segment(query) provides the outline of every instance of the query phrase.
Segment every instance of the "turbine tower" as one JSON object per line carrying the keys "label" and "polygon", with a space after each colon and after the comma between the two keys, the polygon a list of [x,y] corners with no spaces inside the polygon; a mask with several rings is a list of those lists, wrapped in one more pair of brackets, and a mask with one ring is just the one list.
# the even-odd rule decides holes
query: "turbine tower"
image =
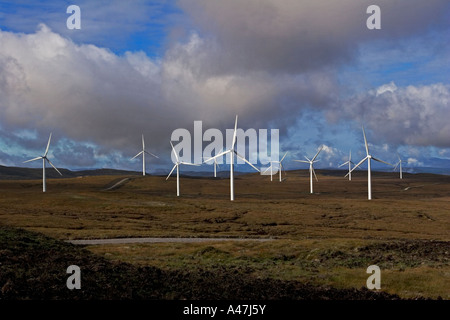
{"label": "turbine tower", "polygon": [[280,161],[269,161],[270,165],[263,173],[267,172],[270,168],[270,171],[271,181],[273,181],[273,167],[274,163],[277,163],[279,168],[279,179],[280,183],[282,181],[281,176],[282,166],[282,162],[286,156],[288,152],[286,152]]}
{"label": "turbine tower", "polygon": [[305,156],[305,157],[307,160],[308,161],[302,160],[294,160],[294,161],[306,163],[309,163],[310,165],[309,169],[310,173],[310,193],[313,194],[313,173],[316,180],[317,182],[318,180],[313,167],[313,163],[316,162],[315,160],[323,148],[323,146],[322,145],[316,154],[311,160]]}
{"label": "turbine tower", "polygon": [[232,144],[230,148],[230,149],[220,153],[213,157],[205,161],[205,162],[222,156],[226,154],[229,154],[230,158],[230,200],[234,202],[234,168],[233,170],[234,164],[234,156],[236,153],[236,156],[242,160],[247,163],[259,172],[259,169],[258,169],[242,156],[235,150],[235,146],[237,130],[237,126],[238,116],[236,115],[235,125],[234,130]]}
{"label": "turbine tower", "polygon": [[349,170],[348,174],[349,178],[349,181],[351,181],[351,164],[353,164],[354,166],[354,164],[351,160],[351,149],[349,155],[349,160],[338,166],[340,167],[345,165],[348,164],[348,168]]}
{"label": "turbine tower", "polygon": [[[214,176],[216,179],[217,175],[217,169],[219,166],[219,165],[216,158],[209,158],[206,160],[204,160],[204,163],[208,162],[212,160],[214,160]],[[219,153],[222,152],[223,149],[221,149]]]}
{"label": "turbine tower", "polygon": [[157,156],[145,150],[144,136],[142,133],[142,151],[141,151],[132,158],[130,159],[132,160],[136,158],[137,157],[142,154],[143,170],[143,176],[147,175],[146,174],[145,161],[145,154],[148,154],[154,157],[158,158]]}
{"label": "turbine tower", "polygon": [[176,152],[172,143],[171,141],[170,143],[172,147],[172,150],[176,158],[176,162],[174,166],[167,177],[166,180],[170,177],[175,168],[177,169],[177,196],[181,195],[180,194],[179,174],[179,168],[180,164],[187,165],[196,166],[200,166],[197,164],[189,163],[181,161],[180,161],[178,156]]}
{"label": "turbine tower", "polygon": [[43,192],[46,192],[46,171],[45,173],[46,166],[46,160],[62,177],[62,175],[60,172],[47,157],[48,152],[52,135],[52,133],[51,132],[49,138],[48,142],[44,155],[25,161],[23,162],[25,163],[37,160],[42,159],[43,163]]}
{"label": "turbine tower", "polygon": [[396,164],[394,169],[393,170],[394,172],[397,168],[398,167],[399,167],[400,179],[402,179],[402,162],[403,162],[398,154],[397,153],[399,161]]}
{"label": "turbine tower", "polygon": [[346,176],[350,174],[354,170],[358,167],[365,161],[367,160],[368,166],[368,200],[372,200],[371,183],[371,160],[374,160],[392,166],[394,166],[391,164],[381,160],[374,157],[370,154],[364,128],[362,125],[362,129],[364,138],[366,153],[366,157],[364,158],[355,166],[353,168]]}

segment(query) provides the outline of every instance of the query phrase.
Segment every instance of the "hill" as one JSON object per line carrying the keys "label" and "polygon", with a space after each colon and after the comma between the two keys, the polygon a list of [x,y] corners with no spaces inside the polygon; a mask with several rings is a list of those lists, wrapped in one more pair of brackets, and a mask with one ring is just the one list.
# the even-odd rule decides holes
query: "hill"
{"label": "hill", "polygon": [[[53,168],[47,168],[46,173],[46,177],[51,179],[64,178],[73,178],[87,176],[95,176],[118,175],[140,175],[140,172],[123,170],[110,169],[106,168],[98,169],[77,171],[73,171],[66,169],[58,169],[62,174],[62,176],[57,173]],[[0,165],[0,180],[29,180],[42,179],[42,168],[9,167]]]}

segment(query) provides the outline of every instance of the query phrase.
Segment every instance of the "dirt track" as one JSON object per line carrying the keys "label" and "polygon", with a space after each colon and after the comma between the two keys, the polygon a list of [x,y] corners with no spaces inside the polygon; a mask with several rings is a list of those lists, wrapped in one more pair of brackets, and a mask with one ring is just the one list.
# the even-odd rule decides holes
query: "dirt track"
{"label": "dirt track", "polygon": [[184,243],[212,242],[221,241],[258,241],[260,242],[271,241],[274,239],[254,238],[117,238],[113,239],[102,239],[80,240],[72,240],[66,241],[76,245],[88,245],[111,244],[115,244],[138,243],[165,243],[169,242]]}

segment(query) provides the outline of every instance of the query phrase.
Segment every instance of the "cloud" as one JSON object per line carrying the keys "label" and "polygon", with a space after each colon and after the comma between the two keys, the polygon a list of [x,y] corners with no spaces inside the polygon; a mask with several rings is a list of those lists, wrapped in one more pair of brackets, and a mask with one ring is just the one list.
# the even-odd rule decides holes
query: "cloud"
{"label": "cloud", "polygon": [[[124,144],[119,140],[128,138],[130,133],[134,133],[152,123],[152,118],[147,118],[149,111],[142,117],[142,112],[157,105],[158,91],[151,78],[142,76],[125,57],[120,57],[107,50],[91,45],[77,45],[53,32],[43,24],[35,34],[17,34],[1,31],[0,66],[4,71],[0,77],[0,86],[3,127],[35,129],[47,135],[49,131],[55,130],[65,134],[71,139],[100,142],[110,146],[119,146]],[[129,131],[131,127],[138,129]]]}
{"label": "cloud", "polygon": [[[330,0],[319,1],[291,0],[249,0],[245,1],[235,0],[180,0],[180,5],[190,16],[202,36],[207,40],[207,53],[202,55],[201,69],[211,74],[238,73],[259,70],[264,70],[274,73],[284,73],[293,74],[331,67],[337,64],[349,63],[357,52],[355,48],[362,42],[382,39],[389,40],[425,32],[428,26],[448,23],[444,13],[449,8],[446,0],[436,0],[425,3],[419,0],[406,0],[398,1],[380,0],[376,1]],[[369,16],[366,12],[367,7],[372,4],[380,5],[382,12],[382,29],[374,33],[366,28],[366,21]]]}
{"label": "cloud", "polygon": [[420,167],[425,165],[420,161],[414,158],[408,158],[407,161],[407,165],[411,167]]}
{"label": "cloud", "polygon": [[397,89],[397,87],[394,82],[391,82],[388,84],[383,85],[376,89],[376,93],[375,94],[377,97],[382,94],[386,92],[394,93]]}
{"label": "cloud", "polygon": [[[52,7],[37,31],[27,30],[37,20],[26,13],[23,19],[16,14],[7,17],[10,24],[17,17],[16,27],[0,32],[0,125],[5,132],[11,132],[22,146],[47,140],[49,132],[54,132],[55,143],[63,138],[76,142],[65,149],[56,150],[63,161],[71,165],[89,165],[108,154],[113,158],[135,154],[139,149],[141,133],[145,135],[148,147],[156,154],[170,154],[169,137],[175,128],[193,129],[193,120],[204,120],[204,129],[214,127],[222,130],[232,127],[235,114],[239,114],[239,126],[243,128],[280,128],[280,138],[286,137],[298,118],[311,109],[323,112],[331,119],[365,119],[369,129],[381,131],[381,139],[388,143],[448,146],[448,126],[441,115],[448,105],[448,85],[439,83],[420,86],[397,86],[392,82],[377,90],[361,93],[350,98],[343,96],[347,88],[338,75],[343,66],[351,65],[359,55],[358,46],[367,42],[380,41],[388,42],[425,33],[431,27],[449,24],[445,17],[449,2],[436,0],[423,4],[419,1],[377,1],[382,8],[382,31],[375,33],[366,30],[368,1],[285,1],[253,0],[201,1],[180,0],[179,5],[190,16],[190,20],[176,20],[161,55],[151,57],[143,50],[118,53],[104,47],[117,48],[111,39],[116,37],[123,46],[131,35],[148,30],[147,18],[153,14],[157,16],[164,5],[163,1],[152,7],[143,2],[131,5],[124,2],[81,2],[83,33],[69,33],[65,27],[66,12]],[[36,138],[20,139],[16,132],[23,130],[36,130]],[[64,27],[55,24],[62,14]],[[19,29],[28,33],[12,32]],[[77,156],[70,158],[69,151]],[[106,31],[113,35],[106,38]]]}
{"label": "cloud", "polygon": [[354,96],[340,103],[338,109],[329,112],[332,113],[338,112],[340,116],[344,115],[358,120],[363,123],[365,127],[377,132],[378,143],[384,142],[396,145],[403,145],[450,147],[450,125],[447,120],[447,116],[450,109],[450,85],[441,83],[419,86],[408,86],[399,88],[392,82],[374,90]]}

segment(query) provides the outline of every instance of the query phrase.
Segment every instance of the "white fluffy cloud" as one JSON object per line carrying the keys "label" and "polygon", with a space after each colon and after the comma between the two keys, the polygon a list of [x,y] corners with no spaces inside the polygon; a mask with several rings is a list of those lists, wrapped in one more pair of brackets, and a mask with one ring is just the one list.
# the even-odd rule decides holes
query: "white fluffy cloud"
{"label": "white fluffy cloud", "polygon": [[355,118],[362,122],[365,126],[377,132],[377,136],[384,142],[396,145],[404,144],[409,145],[446,147],[450,146],[450,125],[448,118],[450,111],[450,85],[441,83],[419,86],[410,86],[399,88],[393,83],[389,83],[369,92],[361,94],[339,104],[339,108],[329,112]]}
{"label": "white fluffy cloud", "polygon": [[[128,52],[120,57],[107,49],[89,45],[78,45],[54,32],[42,24],[35,34],[19,34],[0,31],[0,69],[0,86],[2,118],[2,126],[6,129],[35,129],[44,136],[54,130],[70,139],[89,141],[114,148],[128,147],[130,142],[143,132],[152,137],[153,143],[166,145],[170,132],[176,128],[192,126],[194,120],[209,121],[209,125],[229,128],[236,113],[243,115],[241,119],[254,127],[267,125],[267,120],[276,113],[283,115],[283,104],[279,99],[295,100],[305,93],[304,103],[314,103],[325,99],[327,90],[335,85],[323,72],[308,74],[297,77],[280,77],[275,79],[265,72],[256,72],[247,74],[203,75],[195,68],[195,59],[203,51],[204,41],[194,34],[187,43],[176,45],[168,51],[164,59],[152,60],[142,52]],[[245,120],[245,115],[258,114],[256,118]]]}

